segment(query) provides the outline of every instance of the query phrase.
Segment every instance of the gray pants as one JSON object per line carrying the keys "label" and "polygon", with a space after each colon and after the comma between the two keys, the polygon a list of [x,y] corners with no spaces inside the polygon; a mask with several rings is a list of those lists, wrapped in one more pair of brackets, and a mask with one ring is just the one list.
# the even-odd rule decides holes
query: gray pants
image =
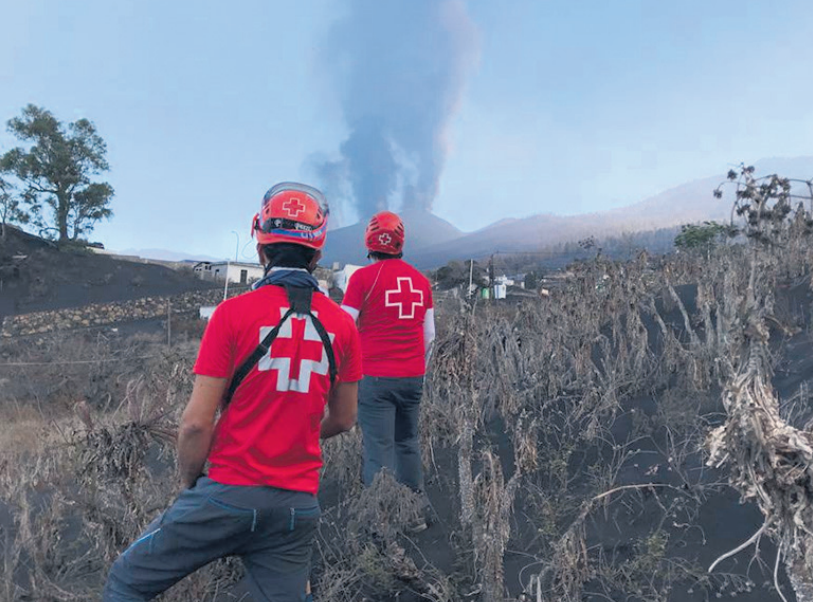
{"label": "gray pants", "polygon": [[221,557],[236,555],[242,557],[254,601],[301,602],[305,600],[306,583],[309,577],[312,541],[321,511],[316,497],[308,493],[283,490],[271,487],[247,487],[223,485],[202,476],[193,488],[185,490],[171,507],[148,526],[144,533],[113,563],[103,594],[103,602],[130,602],[150,600],[195,570]]}
{"label": "gray pants", "polygon": [[361,382],[359,392],[358,421],[362,430],[364,455],[363,478],[365,485],[370,485],[378,472],[383,468],[391,469],[398,481],[418,492],[423,489],[423,479],[418,425],[420,405],[423,387],[423,377],[391,378],[365,376]]}

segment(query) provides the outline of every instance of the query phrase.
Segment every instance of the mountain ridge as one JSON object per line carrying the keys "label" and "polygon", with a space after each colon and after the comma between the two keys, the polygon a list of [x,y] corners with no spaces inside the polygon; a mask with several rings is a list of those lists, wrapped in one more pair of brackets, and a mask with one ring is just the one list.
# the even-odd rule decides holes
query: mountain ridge
{"label": "mountain ridge", "polygon": [[201,261],[215,262],[226,261],[226,258],[218,258],[202,254],[192,254],[168,249],[158,248],[129,248],[127,249],[111,251],[123,256],[133,256],[148,259],[174,262],[195,261]]}
{"label": "mountain ridge", "polygon": [[[511,253],[534,252],[560,243],[571,242],[590,236],[609,236],[644,230],[651,230],[710,220],[720,221],[729,219],[734,199],[733,187],[725,187],[722,200],[712,195],[714,189],[726,180],[725,173],[700,178],[669,188],[657,194],[623,207],[576,215],[559,215],[548,212],[535,214],[522,218],[507,217],[472,232],[462,232],[444,220],[430,213],[404,215],[407,228],[406,257],[420,268],[435,268],[451,260],[478,259],[496,252]],[[356,263],[364,259],[363,236],[364,225],[360,223],[330,232],[324,256],[328,262]],[[755,162],[758,174],[779,173],[785,177],[813,177],[813,156],[787,158],[769,158]],[[432,220],[439,220],[452,227],[459,235],[450,236],[448,232],[436,229],[437,221]],[[424,224],[419,223],[422,216],[428,221]]]}
{"label": "mountain ridge", "polygon": [[[411,254],[413,249],[419,249],[431,247],[439,242],[448,242],[462,238],[465,234],[447,221],[426,210],[404,210],[399,213],[405,225],[406,237],[405,254]],[[329,231],[324,251],[324,262],[328,265],[335,262],[342,264],[363,264],[366,260],[367,251],[364,246],[364,234],[367,224],[360,222],[355,224]]]}

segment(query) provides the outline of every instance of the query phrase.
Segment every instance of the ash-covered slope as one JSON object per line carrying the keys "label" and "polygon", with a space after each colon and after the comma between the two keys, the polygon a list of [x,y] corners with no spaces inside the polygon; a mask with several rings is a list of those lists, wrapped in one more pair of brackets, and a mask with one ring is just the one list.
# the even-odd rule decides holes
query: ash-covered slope
{"label": "ash-covered slope", "polygon": [[4,316],[39,311],[77,307],[91,303],[104,303],[153,296],[172,295],[187,291],[211,288],[215,284],[202,281],[190,271],[174,270],[160,265],[121,260],[82,249],[59,250],[52,243],[9,226],[6,240],[0,242],[0,322]]}

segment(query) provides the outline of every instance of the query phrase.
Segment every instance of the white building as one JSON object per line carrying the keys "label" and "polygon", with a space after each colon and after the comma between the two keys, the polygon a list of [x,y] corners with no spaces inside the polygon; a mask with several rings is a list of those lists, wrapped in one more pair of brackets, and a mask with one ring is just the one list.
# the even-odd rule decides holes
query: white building
{"label": "white building", "polygon": [[223,262],[203,262],[199,263],[194,267],[194,271],[201,279],[211,281],[224,281],[227,277],[229,283],[246,284],[253,282],[262,278],[264,274],[264,269],[262,265],[256,263],[236,262],[225,261]]}
{"label": "white building", "polygon": [[347,285],[352,274],[363,267],[351,264],[347,264],[340,270],[334,271],[333,278],[333,285],[343,291],[341,292],[346,292]]}
{"label": "white building", "polygon": [[503,285],[507,287],[516,286],[525,289],[525,274],[511,275],[513,276],[505,275],[497,276],[494,280],[495,284]]}
{"label": "white building", "polygon": [[214,312],[217,306],[200,306],[199,309],[199,318],[202,319],[209,320]]}

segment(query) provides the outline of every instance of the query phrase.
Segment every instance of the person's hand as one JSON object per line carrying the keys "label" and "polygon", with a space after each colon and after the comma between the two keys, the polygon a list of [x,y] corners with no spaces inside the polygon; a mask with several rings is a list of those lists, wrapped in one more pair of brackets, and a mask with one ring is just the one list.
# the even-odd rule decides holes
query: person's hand
{"label": "person's hand", "polygon": [[198,480],[202,474],[190,481],[188,478],[180,477],[178,486],[179,490],[179,494],[186,490],[193,488],[196,484]]}

